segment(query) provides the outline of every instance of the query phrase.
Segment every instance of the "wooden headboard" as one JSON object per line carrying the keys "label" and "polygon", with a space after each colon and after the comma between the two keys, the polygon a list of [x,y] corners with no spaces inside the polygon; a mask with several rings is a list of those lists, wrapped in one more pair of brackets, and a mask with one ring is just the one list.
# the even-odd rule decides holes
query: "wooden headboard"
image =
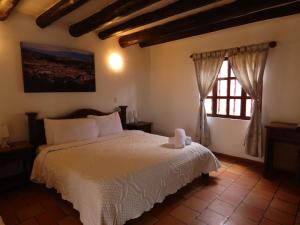
{"label": "wooden headboard", "polygon": [[[38,118],[38,113],[36,112],[27,112],[26,114],[28,118],[28,119],[29,140],[32,145],[36,147],[43,144],[46,144],[46,140],[44,126],[44,122],[43,118]],[[84,118],[88,116],[89,115],[95,115],[99,116],[106,115],[113,113],[114,112],[105,113],[107,112],[102,112],[98,110],[86,108],[82,109],[79,109],[72,112],[66,115],[61,116],[53,118],[53,117],[50,119],[67,119]],[[120,117],[123,128],[124,129],[126,129],[126,110],[127,106],[119,106],[117,111],[119,112]]]}

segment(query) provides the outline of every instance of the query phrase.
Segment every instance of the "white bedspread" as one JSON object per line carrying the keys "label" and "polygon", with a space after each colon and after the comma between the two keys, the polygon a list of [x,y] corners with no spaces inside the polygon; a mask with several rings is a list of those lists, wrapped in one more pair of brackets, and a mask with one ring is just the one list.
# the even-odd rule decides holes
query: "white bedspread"
{"label": "white bedspread", "polygon": [[31,178],[34,182],[45,183],[48,188],[54,188],[61,193],[63,198],[71,202],[80,213],[80,218],[84,225],[122,225],[128,220],[139,217],[143,212],[151,209],[155,203],[162,202],[167,195],[172,194],[201,174],[217,170],[220,164],[213,154],[206,148],[199,144],[194,143],[182,149],[172,149],[167,146],[168,138],[139,131],[125,131],[119,134],[98,138],[94,140],[70,143],[52,146],[46,146],[41,149],[35,161]]}

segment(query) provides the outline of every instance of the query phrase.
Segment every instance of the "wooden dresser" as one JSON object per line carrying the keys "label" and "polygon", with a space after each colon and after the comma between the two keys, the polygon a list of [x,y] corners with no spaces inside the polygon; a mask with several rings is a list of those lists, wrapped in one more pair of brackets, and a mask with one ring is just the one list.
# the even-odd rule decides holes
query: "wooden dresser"
{"label": "wooden dresser", "polygon": [[267,177],[271,177],[273,173],[273,168],[274,148],[274,144],[277,143],[285,143],[294,144],[299,147],[298,148],[298,169],[297,167],[298,178],[299,180],[300,172],[300,128],[297,124],[287,123],[277,122],[273,122],[265,126],[266,130],[267,130],[266,137],[266,143],[265,160],[264,164],[265,164],[264,176]]}

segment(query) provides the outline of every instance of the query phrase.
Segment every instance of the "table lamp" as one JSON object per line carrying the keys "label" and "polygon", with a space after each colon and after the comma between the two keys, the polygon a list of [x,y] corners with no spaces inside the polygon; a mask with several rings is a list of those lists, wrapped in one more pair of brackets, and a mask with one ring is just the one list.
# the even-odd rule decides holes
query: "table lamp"
{"label": "table lamp", "polygon": [[0,125],[0,136],[1,144],[1,148],[8,148],[9,146],[7,142],[8,136],[9,138],[9,133],[7,125]]}

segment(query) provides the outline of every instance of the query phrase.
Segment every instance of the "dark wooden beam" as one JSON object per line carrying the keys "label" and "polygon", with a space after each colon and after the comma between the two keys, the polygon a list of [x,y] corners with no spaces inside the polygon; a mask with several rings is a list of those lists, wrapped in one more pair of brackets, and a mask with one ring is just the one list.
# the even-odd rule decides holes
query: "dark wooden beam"
{"label": "dark wooden beam", "polygon": [[0,1],[0,7],[1,5],[0,10],[0,21],[2,21],[6,20],[11,12],[16,6],[19,2],[19,0],[9,0],[5,2],[1,2],[1,0]]}
{"label": "dark wooden beam", "polygon": [[250,1],[238,1],[228,5],[224,6],[191,16],[148,29],[128,35],[123,36],[119,40],[120,46],[125,47],[139,43],[141,47],[145,47],[193,36],[232,27],[254,22],[288,15],[295,14],[300,12],[299,1],[277,0],[278,1],[266,0],[262,1],[258,0],[254,0]]}
{"label": "dark wooden beam", "polygon": [[44,12],[36,19],[36,23],[39,27],[44,28],[48,26],[54,22],[59,19],[78,8],[89,1],[90,0],[60,0],[51,7]]}
{"label": "dark wooden beam", "polygon": [[167,42],[203,34],[220,30],[247,24],[264,20],[287,16],[295,14],[300,13],[300,2],[296,2],[289,4],[280,6],[280,7],[271,8],[263,10],[253,13],[232,19],[213,24],[213,25],[202,27],[198,27],[196,26],[192,29],[187,30],[166,35],[159,40],[158,39],[154,39],[147,41],[139,43],[140,47],[146,47],[158,44],[166,43]]}
{"label": "dark wooden beam", "polygon": [[162,8],[142,15],[134,18],[126,22],[110,28],[102,31],[98,33],[99,38],[103,39],[103,40],[110,37],[115,35],[121,32],[125,32],[144,25],[163,19],[174,15],[195,9],[201,7],[217,2],[221,2],[221,0],[180,0],[173,3]]}
{"label": "dark wooden beam", "polygon": [[119,19],[148,6],[154,3],[160,1],[158,0],[119,0],[109,5],[100,11],[92,15],[77,23],[70,26],[69,31],[72,36],[77,37],[89,32],[95,29],[101,25],[102,25],[115,19]]}

